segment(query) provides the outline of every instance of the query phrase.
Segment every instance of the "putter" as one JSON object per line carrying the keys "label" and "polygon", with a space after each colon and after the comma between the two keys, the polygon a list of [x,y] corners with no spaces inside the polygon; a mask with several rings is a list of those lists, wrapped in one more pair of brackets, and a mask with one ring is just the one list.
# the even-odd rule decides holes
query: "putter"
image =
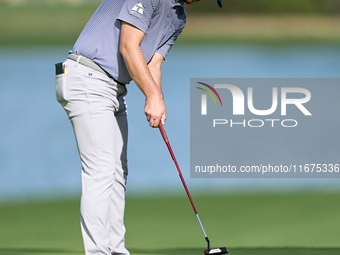
{"label": "putter", "polygon": [[181,180],[186,192],[199,223],[204,235],[205,239],[207,243],[207,248],[204,252],[204,254],[208,255],[209,254],[224,254],[228,253],[228,249],[225,247],[211,249],[210,246],[210,242],[208,237],[205,231],[202,223],[200,219],[188,189],[177,162],[171,147],[167,136],[165,130],[161,121],[159,123],[159,129],[164,140],[167,146],[169,151],[178,171]]}

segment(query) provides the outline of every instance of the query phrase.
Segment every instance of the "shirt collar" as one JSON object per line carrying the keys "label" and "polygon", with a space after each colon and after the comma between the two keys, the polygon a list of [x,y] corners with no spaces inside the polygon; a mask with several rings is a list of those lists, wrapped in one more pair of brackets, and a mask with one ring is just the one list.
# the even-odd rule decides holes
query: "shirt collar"
{"label": "shirt collar", "polygon": [[184,7],[184,0],[172,0],[173,7],[174,6],[180,6]]}

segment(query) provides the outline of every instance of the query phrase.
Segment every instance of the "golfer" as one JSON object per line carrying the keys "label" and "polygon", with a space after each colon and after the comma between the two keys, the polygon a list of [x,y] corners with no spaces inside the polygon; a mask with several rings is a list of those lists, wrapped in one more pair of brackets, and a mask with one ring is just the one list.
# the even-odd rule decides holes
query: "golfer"
{"label": "golfer", "polygon": [[63,106],[73,127],[82,166],[81,228],[86,255],[129,254],[124,241],[125,229],[123,220],[124,214],[126,180],[128,172],[127,165],[127,135],[128,131],[126,103],[124,97],[127,93],[126,86],[132,79],[146,97],[144,111],[148,122],[151,127],[158,127],[159,121],[166,122],[166,111],[161,88],[161,66],[171,47],[184,28],[186,20],[186,14],[184,8],[184,2],[190,4],[200,0],[104,0],[84,28],[65,62],[56,65],[56,94],[58,102]]}

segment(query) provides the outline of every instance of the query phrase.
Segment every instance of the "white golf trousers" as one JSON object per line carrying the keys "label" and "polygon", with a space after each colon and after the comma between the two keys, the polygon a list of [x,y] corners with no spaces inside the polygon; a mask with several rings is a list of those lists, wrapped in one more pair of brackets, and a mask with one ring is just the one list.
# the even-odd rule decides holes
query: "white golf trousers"
{"label": "white golf trousers", "polygon": [[81,228],[86,255],[104,255],[116,254],[129,255],[124,242],[125,229],[124,223],[125,193],[127,170],[127,119],[125,99],[126,91],[125,86],[120,85],[102,73],[80,64],[75,61],[67,59],[64,63],[65,67],[65,73],[56,76],[56,95],[59,102],[64,108],[72,124],[82,165],[81,223]]}

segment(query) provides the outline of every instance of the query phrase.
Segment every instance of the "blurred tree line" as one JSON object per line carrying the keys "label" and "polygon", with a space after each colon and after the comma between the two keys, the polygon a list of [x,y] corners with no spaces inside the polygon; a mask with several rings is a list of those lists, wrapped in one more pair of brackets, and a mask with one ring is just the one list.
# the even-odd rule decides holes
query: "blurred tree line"
{"label": "blurred tree line", "polygon": [[[250,14],[312,14],[335,15],[340,14],[340,0],[222,0],[223,4],[223,8],[219,8],[217,5],[216,0],[202,0],[201,2],[186,6],[187,13],[227,13]],[[35,4],[56,4],[76,6],[97,6],[104,0],[0,0],[0,4],[5,3],[17,6]]]}
{"label": "blurred tree line", "polygon": [[191,13],[203,13],[212,12],[225,13],[266,14],[322,14],[324,15],[331,14],[333,15],[340,14],[340,0],[222,0],[223,6],[222,8],[217,7],[216,0],[204,0],[200,2],[186,7],[187,11]]}

